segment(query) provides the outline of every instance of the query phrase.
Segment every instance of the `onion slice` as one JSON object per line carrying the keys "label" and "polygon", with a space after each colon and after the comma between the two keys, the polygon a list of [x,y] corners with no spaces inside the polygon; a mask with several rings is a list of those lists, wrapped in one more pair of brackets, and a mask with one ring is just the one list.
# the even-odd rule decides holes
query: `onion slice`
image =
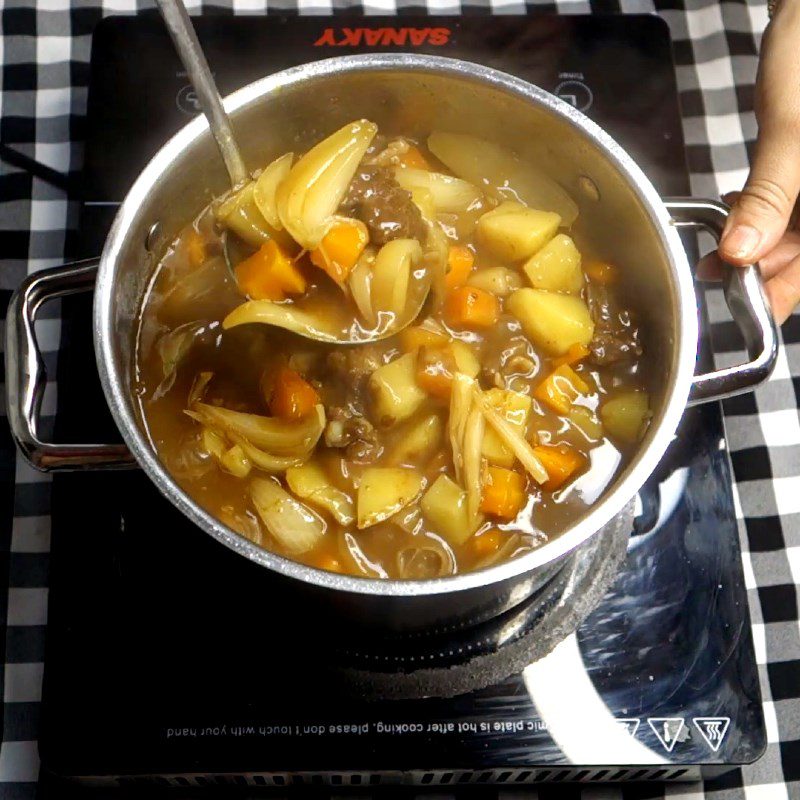
{"label": "onion slice", "polygon": [[489,425],[494,429],[500,439],[514,454],[529,474],[540,484],[546,482],[550,477],[541,462],[536,456],[532,448],[523,435],[505,420],[502,415],[489,405],[482,393],[476,388],[474,392],[474,398]]}
{"label": "onion slice", "polygon": [[292,168],[276,189],[276,208],[281,223],[295,241],[305,249],[311,250],[318,246],[327,231],[333,216],[341,203],[352,181],[359,164],[377,132],[377,125],[367,120],[360,120],[345,125],[309,150]]}
{"label": "onion slice", "polygon": [[514,152],[488,140],[466,134],[435,132],[429,136],[427,143],[430,151],[456,175],[485,190],[497,200],[520,200],[530,207],[559,213],[565,226],[571,226],[579,214],[578,206],[562,186],[527,160],[520,159]]}
{"label": "onion slice", "polygon": [[293,158],[293,153],[289,152],[276,159],[267,166],[255,181],[253,193],[253,199],[258,209],[269,224],[278,231],[283,228],[277,209],[276,198],[277,188],[289,173]]}
{"label": "onion slice", "polygon": [[275,481],[271,479],[255,478],[250,485],[250,495],[256,510],[268,531],[283,547],[291,556],[307,552],[315,547],[325,535],[327,526],[323,519],[288,493]]}
{"label": "onion slice", "polygon": [[317,405],[309,417],[298,422],[288,422],[281,419],[240,412],[196,401],[187,413],[202,424],[222,432],[230,438],[238,437],[253,446],[279,456],[297,456],[306,454],[314,448],[324,429],[325,423],[325,413],[322,405]]}

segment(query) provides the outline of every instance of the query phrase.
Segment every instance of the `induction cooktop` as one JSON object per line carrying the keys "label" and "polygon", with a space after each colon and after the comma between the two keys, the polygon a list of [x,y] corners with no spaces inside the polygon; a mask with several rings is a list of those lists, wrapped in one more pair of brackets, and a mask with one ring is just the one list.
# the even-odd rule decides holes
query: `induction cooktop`
{"label": "induction cooktop", "polygon": [[[715,776],[760,757],[766,742],[720,409],[710,405],[688,411],[672,447],[638,498],[634,534],[601,550],[578,552],[562,578],[520,608],[482,628],[403,641],[371,639],[355,647],[347,627],[317,627],[314,607],[287,604],[264,570],[241,559],[195,529],[139,472],[60,474],[53,479],[51,583],[40,753],[48,787],[67,779],[86,785],[228,786],[519,785],[559,781],[681,780]],[[195,22],[221,90],[226,93],[268,73],[307,61],[350,53],[417,51],[466,59],[501,69],[533,82],[587,113],[627,148],[663,194],[687,194],[689,188],[669,35],[664,22],[652,16],[340,17],[204,17]],[[97,255],[117,206],[139,170],[165,139],[198,112],[197,102],[157,16],[103,20],[94,36],[84,172],[84,198],[76,255]],[[97,381],[90,335],[90,298],[74,297],[63,299],[63,350],[59,362],[59,439],[118,439]],[[554,612],[577,585],[592,602],[553,639]],[[615,580],[601,568],[623,562]],[[710,363],[704,340],[698,364]]]}

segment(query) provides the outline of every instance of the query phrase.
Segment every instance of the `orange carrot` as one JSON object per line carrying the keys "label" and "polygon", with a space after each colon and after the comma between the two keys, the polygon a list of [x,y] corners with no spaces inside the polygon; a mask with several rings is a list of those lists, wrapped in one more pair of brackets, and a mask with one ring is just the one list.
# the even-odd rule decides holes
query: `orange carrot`
{"label": "orange carrot", "polygon": [[474,287],[461,286],[451,291],[446,297],[444,307],[444,316],[447,323],[454,327],[459,328],[477,329],[490,327],[496,323],[500,312],[498,300],[493,294]]}
{"label": "orange carrot", "polygon": [[404,352],[411,352],[418,349],[423,346],[443,346],[447,344],[449,340],[446,334],[423,326],[412,326],[403,330],[399,335],[400,346]]}
{"label": "orange carrot", "polygon": [[553,365],[556,367],[563,365],[571,366],[579,362],[585,358],[590,354],[589,348],[582,344],[578,343],[573,343],[569,348],[566,354],[552,360]]}
{"label": "orange carrot", "polygon": [[501,545],[502,539],[502,535],[500,531],[496,529],[491,529],[472,537],[469,541],[470,546],[476,558],[483,558],[497,551]]}
{"label": "orange carrot", "polygon": [[559,414],[568,414],[574,400],[581,394],[588,394],[592,391],[590,387],[568,364],[561,364],[534,389],[533,396]]}
{"label": "orange carrot", "polygon": [[449,247],[448,256],[448,271],[445,277],[445,283],[446,289],[451,290],[456,288],[466,283],[474,263],[474,257],[472,252],[466,246],[458,245],[453,245]]}
{"label": "orange carrot", "polygon": [[587,277],[592,281],[601,285],[612,285],[616,283],[619,277],[619,271],[617,267],[607,262],[596,260],[591,260],[583,264],[584,271]]}
{"label": "orange carrot", "polygon": [[582,453],[567,445],[540,445],[533,448],[533,452],[540,461],[549,475],[549,479],[541,486],[548,491],[554,491],[559,488],[572,476],[586,465],[586,458]]}
{"label": "orange carrot", "polygon": [[269,240],[254,254],[237,265],[235,269],[237,281],[242,292],[254,300],[284,300],[287,294],[302,294],[306,289],[306,280],[296,265],[274,240]]}
{"label": "orange carrot", "polygon": [[319,396],[314,388],[297,373],[288,367],[283,367],[278,371],[269,405],[272,415],[286,420],[299,420],[309,415],[320,401]]}
{"label": "orange carrot", "polygon": [[453,374],[458,370],[453,353],[449,347],[424,346],[420,348],[417,364],[416,381],[417,385],[437,400],[449,400],[452,386]]}
{"label": "orange carrot", "polygon": [[400,158],[399,161],[400,165],[405,167],[419,169],[429,170],[431,169],[430,165],[420,150],[416,147],[412,145]]}
{"label": "orange carrot", "polygon": [[515,518],[524,505],[526,496],[525,487],[525,479],[520,473],[500,467],[489,466],[483,488],[480,510],[506,520],[511,520]]}
{"label": "orange carrot", "polygon": [[343,222],[332,227],[323,238],[319,246],[310,252],[310,259],[313,264],[324,271],[338,284],[344,283],[357,262],[368,242],[368,235],[364,226],[353,222]]}

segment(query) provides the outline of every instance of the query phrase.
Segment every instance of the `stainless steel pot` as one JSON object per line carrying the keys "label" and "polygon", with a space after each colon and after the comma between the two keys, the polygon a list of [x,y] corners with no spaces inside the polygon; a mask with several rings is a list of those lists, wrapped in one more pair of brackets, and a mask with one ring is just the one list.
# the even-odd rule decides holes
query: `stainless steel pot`
{"label": "stainless steel pot", "polygon": [[[121,467],[139,463],[163,494],[202,530],[230,548],[285,579],[288,587],[319,593],[320,609],[336,608],[355,619],[402,631],[462,623],[496,613],[527,597],[553,575],[571,551],[586,540],[620,527],[631,529],[633,497],[665,453],[687,404],[720,399],[749,389],[767,378],[776,358],[777,336],[755,265],[728,273],[725,290],[730,310],[744,336],[749,355],[747,364],[695,376],[698,330],[693,278],[677,229],[683,226],[706,229],[719,238],[728,210],[718,201],[686,199],[662,200],[644,174],[608,135],[581,113],[542,90],[514,77],[474,64],[438,57],[404,54],[335,58],[280,72],[239,90],[224,101],[247,164],[253,169],[290,147],[296,151],[353,118],[367,117],[388,128],[423,135],[433,128],[475,133],[510,146],[548,168],[580,204],[583,229],[599,246],[627,270],[626,281],[646,315],[646,357],[662,365],[653,394],[654,417],[638,454],[596,505],[564,534],[520,559],[479,572],[423,582],[377,581],[325,573],[267,552],[227,528],[194,503],[170,478],[137,421],[130,392],[136,316],[148,280],[166,243],[215,195],[227,189],[225,169],[203,118],[195,119],[169,141],[142,172],[118,212],[98,265],[86,262],[37,273],[20,286],[9,308],[6,349],[8,412],[14,437],[28,461],[41,470]],[[94,338],[98,369],[107,401],[127,446],[91,444],[61,445],[40,441],[36,423],[45,377],[33,329],[37,308],[48,298],[93,288],[95,292]]]}

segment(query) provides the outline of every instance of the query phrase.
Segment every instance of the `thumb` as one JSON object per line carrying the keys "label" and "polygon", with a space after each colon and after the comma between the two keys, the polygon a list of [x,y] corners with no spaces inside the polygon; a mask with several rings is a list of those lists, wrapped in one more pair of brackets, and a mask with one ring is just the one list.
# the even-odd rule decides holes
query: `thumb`
{"label": "thumb", "polygon": [[800,146],[794,125],[777,123],[763,127],[747,183],[732,208],[720,244],[719,253],[725,261],[741,265],[757,261],[773,249],[786,231],[800,188]]}

